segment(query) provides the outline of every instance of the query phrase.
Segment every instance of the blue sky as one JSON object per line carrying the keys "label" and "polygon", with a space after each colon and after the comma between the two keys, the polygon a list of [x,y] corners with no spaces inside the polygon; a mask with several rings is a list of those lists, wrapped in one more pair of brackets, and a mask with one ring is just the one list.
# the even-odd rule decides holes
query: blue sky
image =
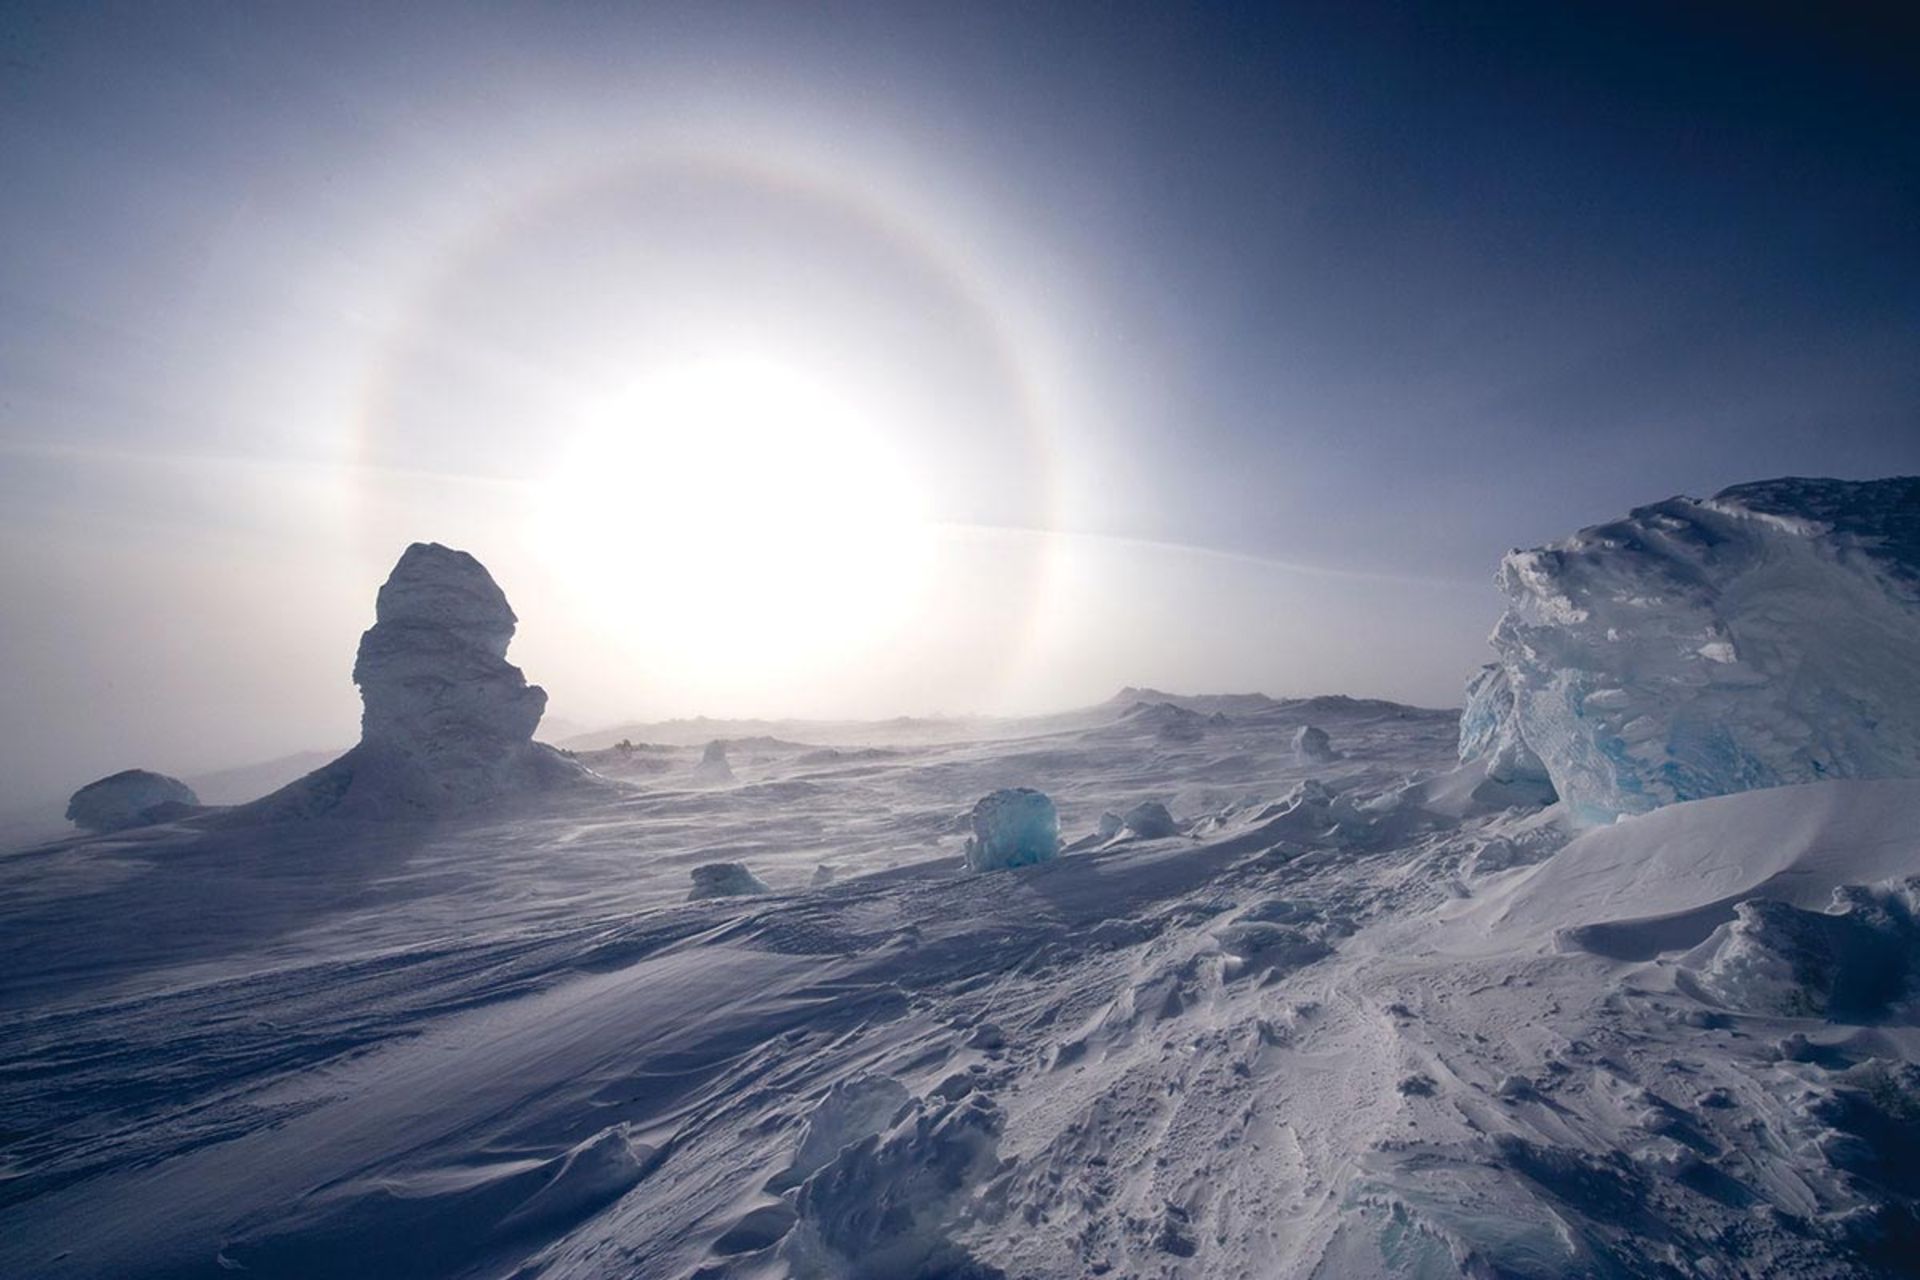
{"label": "blue sky", "polygon": [[[9,798],[66,790],[111,767],[202,768],[352,738],[351,650],[383,571],[415,536],[467,545],[494,567],[525,621],[515,655],[575,724],[684,712],[854,714],[1063,706],[1132,682],[1453,700],[1500,605],[1489,583],[1498,555],[1660,498],[1783,473],[1878,476],[1920,470],[1920,114],[1914,25],[1868,12],[1814,19],[1750,6],[409,5],[13,5],[0,9],[0,513]],[[586,504],[573,476],[613,466],[578,442],[637,385],[714,365],[799,372],[899,457],[870,467],[858,431],[821,436],[793,508],[731,510],[732,475],[685,476],[618,452],[634,473],[581,524],[542,517]],[[932,539],[912,563],[852,551],[760,641],[756,576],[816,495],[889,547],[907,539],[861,496],[904,476]]]}

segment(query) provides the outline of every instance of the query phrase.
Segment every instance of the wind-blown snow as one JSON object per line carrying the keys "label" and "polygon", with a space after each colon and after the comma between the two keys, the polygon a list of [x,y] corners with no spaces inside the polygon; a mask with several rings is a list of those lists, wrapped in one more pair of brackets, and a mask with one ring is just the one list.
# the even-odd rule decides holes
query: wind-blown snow
{"label": "wind-blown snow", "polygon": [[1495,777],[1526,776],[1537,758],[1559,793],[1585,820],[1600,821],[1682,800],[1829,778],[1920,775],[1920,496],[1920,478],[1867,482],[1786,479],[1738,486],[1705,501],[1675,497],[1551,545],[1508,555],[1498,577],[1510,603],[1492,638],[1500,663],[1474,683],[1463,728],[1463,753],[1488,756]]}

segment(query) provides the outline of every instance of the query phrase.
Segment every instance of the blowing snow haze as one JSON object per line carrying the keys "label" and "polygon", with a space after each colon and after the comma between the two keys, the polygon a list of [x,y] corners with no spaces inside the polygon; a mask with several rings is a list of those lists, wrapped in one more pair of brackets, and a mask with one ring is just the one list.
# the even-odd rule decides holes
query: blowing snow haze
{"label": "blowing snow haze", "polygon": [[4,11],[0,146],[0,593],[0,800],[48,800],[132,763],[179,776],[352,742],[357,704],[345,662],[397,547],[436,540],[479,555],[528,619],[515,651],[551,692],[550,726],[691,715],[867,716],[1044,710],[1095,701],[1122,685],[1348,692],[1456,706],[1499,602],[1489,569],[1501,556],[1660,497],[1775,475],[1875,476],[1919,471],[1920,150],[1912,25],[1878,8],[1798,18],[1736,6],[1203,6],[290,6],[10,4]]}

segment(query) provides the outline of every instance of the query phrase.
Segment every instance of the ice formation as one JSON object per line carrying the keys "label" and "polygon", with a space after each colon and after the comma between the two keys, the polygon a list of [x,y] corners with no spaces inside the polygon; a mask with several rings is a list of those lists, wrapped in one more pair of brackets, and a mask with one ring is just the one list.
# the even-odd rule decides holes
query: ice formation
{"label": "ice formation", "polygon": [[973,833],[966,846],[965,855],[969,870],[982,871],[1036,864],[1053,860],[1061,847],[1056,806],[1046,794],[1030,788],[1011,788],[994,792],[977,802],[970,817]]}
{"label": "ice formation", "polygon": [[275,817],[312,816],[328,812],[380,816],[437,813],[460,809],[510,793],[541,789],[586,776],[579,765],[548,746],[531,741],[546,704],[546,694],[504,658],[518,621],[500,588],[474,556],[434,543],[415,543],[406,550],[377,596],[375,625],[362,635],[353,674],[363,700],[361,742],[345,755],[254,806]]}
{"label": "ice formation", "polygon": [[1734,921],[1701,950],[1706,953],[1696,981],[1701,989],[1730,1009],[1783,1016],[1820,1016],[1846,1021],[1883,1018],[1890,1006],[1911,993],[1913,976],[1920,965],[1920,927],[1913,910],[1920,897],[1920,879],[1909,879],[1873,887],[1850,885],[1835,889],[1831,911],[1809,911],[1775,899],[1757,898],[1736,904]]}
{"label": "ice formation", "polygon": [[72,794],[66,813],[67,819],[82,828],[103,833],[172,820],[196,808],[200,802],[192,789],[176,778],[145,770],[129,769],[89,783]]}
{"label": "ice formation", "polygon": [[1861,482],[1787,478],[1737,486],[1706,500],[1677,497],[1541,548],[1508,554],[1498,576],[1509,605],[1491,637],[1500,661],[1474,680],[1462,724],[1462,755],[1489,759],[1491,772],[1519,778],[1539,767],[1577,816],[1593,822],[1711,795],[1824,779],[1920,776],[1920,494],[1920,477]]}
{"label": "ice formation", "polygon": [[1303,763],[1326,763],[1340,758],[1340,753],[1332,747],[1330,737],[1324,729],[1311,725],[1302,725],[1295,734],[1292,741],[1296,758]]}
{"label": "ice formation", "polygon": [[696,780],[706,784],[717,785],[734,782],[735,778],[727,754],[726,742],[719,740],[709,741],[703,751],[702,756],[694,771]]}
{"label": "ice formation", "polygon": [[717,897],[748,896],[768,893],[771,889],[745,865],[737,862],[722,862],[698,865],[691,869],[692,887],[689,896],[690,901]]}
{"label": "ice formation", "polygon": [[1482,760],[1486,763],[1488,777],[1500,783],[1528,782],[1550,783],[1545,766],[1519,734],[1513,692],[1504,667],[1490,663],[1469,681],[1460,726],[1460,755],[1462,760]]}
{"label": "ice formation", "polygon": [[1156,839],[1176,835],[1181,828],[1165,805],[1157,801],[1146,801],[1130,809],[1120,823],[1125,831],[1144,839]]}

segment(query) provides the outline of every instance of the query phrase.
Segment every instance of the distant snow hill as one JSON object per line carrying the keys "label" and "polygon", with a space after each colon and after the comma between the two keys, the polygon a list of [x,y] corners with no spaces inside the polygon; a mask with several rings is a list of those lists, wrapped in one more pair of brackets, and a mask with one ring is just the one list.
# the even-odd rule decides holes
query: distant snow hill
{"label": "distant snow hill", "polygon": [[[1800,481],[1645,508],[1621,525],[1515,558],[1509,617],[1466,715],[1341,698],[1185,697],[1143,688],[1055,717],[820,725],[701,721],[624,732],[578,749],[593,785],[493,791],[470,808],[334,810],[326,821],[183,822],[54,840],[0,858],[0,1275],[42,1277],[897,1277],[1898,1277],[1920,1266],[1920,778],[1826,779],[1784,786],[1702,768],[1691,716],[1713,706],[1738,748],[1777,771],[1795,755],[1893,772],[1908,733],[1900,499]],[[407,635],[381,713],[467,781],[523,758],[529,694],[504,663],[501,614],[480,591],[486,644],[454,656],[489,681],[475,714],[515,713],[508,732],[440,738],[417,726],[472,727],[465,693],[401,672],[440,640]],[[1640,807],[1704,779],[1730,793]],[[723,784],[698,774],[711,743],[728,764]],[[1875,722],[1874,757],[1845,725]]]}

